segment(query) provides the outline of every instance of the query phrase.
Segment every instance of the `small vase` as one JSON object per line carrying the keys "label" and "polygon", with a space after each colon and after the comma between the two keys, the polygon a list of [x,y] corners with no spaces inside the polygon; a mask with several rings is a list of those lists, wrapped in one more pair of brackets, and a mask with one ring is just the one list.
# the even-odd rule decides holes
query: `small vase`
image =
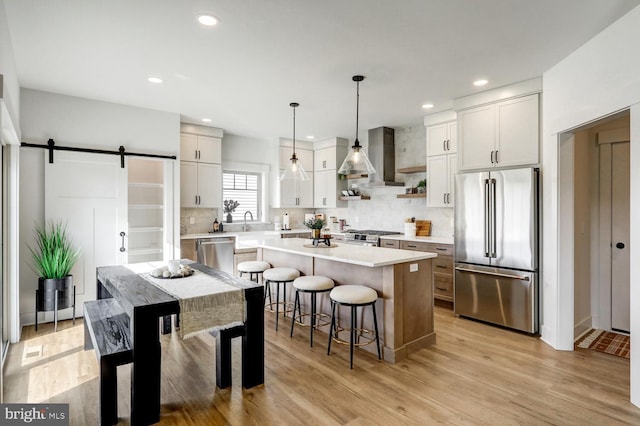
{"label": "small vase", "polygon": [[312,229],[312,238],[316,239],[320,238],[321,230],[322,229]]}
{"label": "small vase", "polygon": [[228,223],[232,223],[233,219],[231,213],[228,213],[226,217],[226,222]]}

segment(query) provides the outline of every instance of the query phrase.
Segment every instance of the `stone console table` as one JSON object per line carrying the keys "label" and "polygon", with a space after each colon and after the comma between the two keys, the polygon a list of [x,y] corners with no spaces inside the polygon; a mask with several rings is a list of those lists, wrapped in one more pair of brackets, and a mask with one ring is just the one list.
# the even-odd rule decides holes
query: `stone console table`
{"label": "stone console table", "polygon": [[[394,363],[435,342],[433,303],[433,282],[432,259],[438,256],[434,253],[354,245],[338,242],[336,248],[320,247],[305,247],[309,241],[305,239],[282,239],[280,240],[265,240],[258,243],[258,259],[265,260],[275,267],[290,267],[298,269],[303,275],[322,275],[332,278],[337,285],[356,284],[365,285],[375,289],[380,295],[375,308],[383,314],[378,316],[379,328],[382,332],[384,360]],[[373,321],[369,315],[365,315],[362,319],[366,328],[372,329]],[[329,304],[326,300],[319,309],[329,314]],[[345,323],[350,322],[346,314],[339,319]],[[372,346],[362,346],[363,350],[376,351]]]}

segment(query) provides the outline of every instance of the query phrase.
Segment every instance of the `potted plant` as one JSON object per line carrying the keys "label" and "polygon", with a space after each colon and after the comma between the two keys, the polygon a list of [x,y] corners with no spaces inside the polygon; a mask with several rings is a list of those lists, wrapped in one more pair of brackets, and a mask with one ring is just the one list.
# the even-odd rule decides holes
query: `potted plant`
{"label": "potted plant", "polygon": [[232,217],[231,213],[233,213],[240,204],[240,203],[231,199],[227,200],[224,200],[224,213],[227,213],[226,220],[227,223],[232,223],[233,218]]}
{"label": "potted plant", "polygon": [[49,311],[54,310],[55,327],[57,331],[57,310],[73,307],[74,311],[73,318],[75,323],[75,289],[70,271],[79,257],[79,249],[75,248],[66,230],[66,226],[59,222],[50,224],[43,227],[35,226],[36,240],[36,249],[28,247],[32,255],[34,271],[39,275],[38,287],[36,291],[36,332],[37,330],[37,313],[41,311]]}
{"label": "potted plant", "polygon": [[423,179],[419,181],[417,185],[418,193],[422,193],[426,192],[426,179]]}
{"label": "potted plant", "polygon": [[320,238],[321,231],[325,225],[325,221],[319,217],[315,217],[304,222],[304,225],[312,230],[312,238],[316,239]]}

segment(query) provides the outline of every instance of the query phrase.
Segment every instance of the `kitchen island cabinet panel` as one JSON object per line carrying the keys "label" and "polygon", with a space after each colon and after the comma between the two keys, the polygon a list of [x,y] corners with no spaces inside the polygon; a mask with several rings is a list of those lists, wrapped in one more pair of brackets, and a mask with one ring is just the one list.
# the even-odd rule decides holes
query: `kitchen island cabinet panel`
{"label": "kitchen island cabinet panel", "polygon": [[[435,335],[433,321],[433,273],[432,262],[434,255],[425,253],[420,255],[405,251],[374,247],[339,245],[335,248],[303,249],[304,240],[269,240],[258,247],[258,259],[265,260],[275,267],[292,267],[298,269],[304,275],[322,275],[332,278],[336,285],[359,284],[374,288],[380,297],[376,303],[383,355],[386,361],[394,363],[435,342]],[[367,329],[373,329],[373,317],[366,309],[364,313],[360,312],[358,321]],[[330,303],[319,303],[319,310],[329,314]],[[348,313],[346,309],[340,315],[340,322],[349,323]],[[368,345],[360,348],[375,353],[375,345]],[[389,261],[376,259],[394,259]]]}

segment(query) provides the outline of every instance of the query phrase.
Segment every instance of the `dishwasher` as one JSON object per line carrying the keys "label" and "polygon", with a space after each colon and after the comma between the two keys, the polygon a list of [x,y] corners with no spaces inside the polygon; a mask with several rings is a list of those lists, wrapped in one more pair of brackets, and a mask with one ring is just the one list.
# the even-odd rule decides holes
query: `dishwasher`
{"label": "dishwasher", "polygon": [[219,238],[210,238],[198,239],[196,243],[197,258],[197,262],[216,269],[221,270],[230,274],[233,275],[234,269],[234,255],[235,237],[221,237]]}

